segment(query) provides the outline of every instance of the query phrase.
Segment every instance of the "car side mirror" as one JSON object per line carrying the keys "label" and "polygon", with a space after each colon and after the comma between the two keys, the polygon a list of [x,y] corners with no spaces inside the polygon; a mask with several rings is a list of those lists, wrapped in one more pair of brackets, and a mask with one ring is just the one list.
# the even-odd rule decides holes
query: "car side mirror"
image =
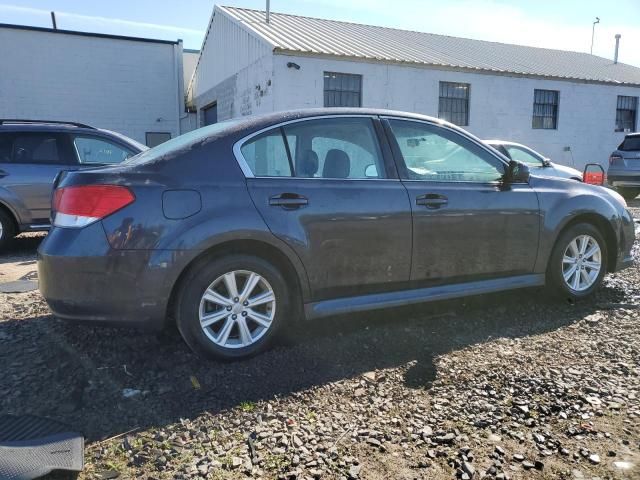
{"label": "car side mirror", "polygon": [[544,158],[543,161],[543,167],[550,167],[551,165],[551,163],[550,159],[546,158]]}
{"label": "car side mirror", "polygon": [[603,168],[600,164],[590,163],[585,166],[583,173],[583,182],[587,184],[596,185],[600,186],[604,185],[605,176],[605,172]]}
{"label": "car side mirror", "polygon": [[505,179],[507,183],[529,183],[530,174],[528,166],[515,160],[511,160],[508,165]]}
{"label": "car side mirror", "polygon": [[378,176],[377,168],[375,164],[369,164],[365,169],[365,177],[370,178],[377,178]]}

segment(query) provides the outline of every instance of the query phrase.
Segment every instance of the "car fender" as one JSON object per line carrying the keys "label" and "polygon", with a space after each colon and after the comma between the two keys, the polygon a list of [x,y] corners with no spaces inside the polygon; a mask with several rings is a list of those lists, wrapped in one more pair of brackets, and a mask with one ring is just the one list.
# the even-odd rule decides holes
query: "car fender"
{"label": "car fender", "polygon": [[0,187],[0,205],[9,211],[17,222],[19,229],[31,223],[31,214],[26,206],[19,197],[6,188]]}
{"label": "car fender", "polygon": [[566,226],[581,216],[590,215],[596,215],[611,226],[616,236],[616,242],[620,243],[620,230],[622,219],[622,213],[619,206],[615,205],[613,198],[605,192],[601,195],[593,195],[593,191],[588,192],[584,190],[590,186],[570,180],[564,180],[564,182],[570,182],[579,187],[570,189],[554,189],[538,188],[541,211],[546,212],[542,220],[541,230],[542,234],[535,268],[536,274],[545,272],[553,248],[559,236]]}
{"label": "car fender", "polygon": [[[195,260],[222,245],[229,242],[254,241],[273,247],[286,257],[294,269],[300,286],[303,301],[307,301],[310,297],[310,287],[307,273],[302,262],[293,249],[270,232],[261,218],[253,208],[242,211],[243,225],[239,225],[234,229],[225,231],[219,223],[222,217],[208,216],[208,220],[192,223],[191,227],[184,230],[169,243],[163,243],[153,250],[149,262],[150,272],[162,272],[165,285],[170,291],[181,275]],[[184,248],[185,238],[188,238],[189,248]],[[211,232],[222,232],[216,235]]]}

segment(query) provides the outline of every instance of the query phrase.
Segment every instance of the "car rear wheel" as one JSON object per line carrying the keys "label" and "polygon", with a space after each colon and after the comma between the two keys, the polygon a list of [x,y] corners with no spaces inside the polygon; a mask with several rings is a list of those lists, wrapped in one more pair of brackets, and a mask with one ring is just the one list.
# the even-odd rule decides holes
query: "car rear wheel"
{"label": "car rear wheel", "polygon": [[640,188],[626,187],[618,187],[617,189],[618,193],[623,196],[626,200],[632,200],[636,198],[640,193]]}
{"label": "car rear wheel", "polygon": [[547,272],[547,285],[553,295],[565,299],[574,300],[586,297],[592,294],[600,285],[607,269],[607,253],[606,244],[598,229],[591,224],[581,223],[572,226],[560,235],[551,256]]}
{"label": "car rear wheel", "polygon": [[7,244],[16,234],[15,226],[12,218],[4,211],[0,208],[0,249],[4,248]]}
{"label": "car rear wheel", "polygon": [[205,357],[227,360],[249,357],[266,349],[287,317],[289,310],[288,292],[284,279],[278,270],[269,263],[259,258],[246,255],[231,255],[202,265],[192,270],[183,281],[176,312],[176,323],[185,341],[195,353]]}

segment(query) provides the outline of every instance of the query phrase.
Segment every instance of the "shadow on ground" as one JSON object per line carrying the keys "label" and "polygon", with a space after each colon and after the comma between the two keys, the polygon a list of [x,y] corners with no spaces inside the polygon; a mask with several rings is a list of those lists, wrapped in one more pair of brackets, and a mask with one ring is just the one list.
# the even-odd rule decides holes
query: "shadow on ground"
{"label": "shadow on ground", "polygon": [[[285,397],[310,388],[357,376],[371,370],[402,366],[413,361],[405,376],[406,387],[428,389],[436,375],[433,359],[443,353],[500,337],[516,338],[544,333],[574,322],[595,310],[598,302],[616,302],[622,294],[613,288],[604,288],[594,301],[578,305],[547,303],[538,289],[385,311],[380,313],[332,318],[316,324],[302,324],[295,333],[272,350],[246,361],[231,363],[207,361],[195,357],[176,334],[157,335],[133,331],[71,324],[46,316],[23,320],[10,320],[0,323],[0,412],[40,414],[69,423],[91,440],[104,439],[133,429],[162,426],[207,412],[214,414],[246,402],[256,402],[276,396]],[[141,390],[140,394],[124,399],[123,389]]]}

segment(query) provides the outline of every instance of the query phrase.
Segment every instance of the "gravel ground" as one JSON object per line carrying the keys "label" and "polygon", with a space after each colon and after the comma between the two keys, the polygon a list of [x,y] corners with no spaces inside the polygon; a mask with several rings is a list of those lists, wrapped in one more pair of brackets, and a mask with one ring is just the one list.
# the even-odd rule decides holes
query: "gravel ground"
{"label": "gravel ground", "polygon": [[[637,266],[609,276],[595,299],[574,305],[549,303],[537,289],[328,320],[318,325],[304,325],[294,337],[252,360],[233,363],[204,362],[191,354],[175,333],[159,335],[71,324],[53,319],[39,293],[0,294],[0,413],[45,415],[68,423],[87,437],[85,478],[213,478],[217,479],[260,478],[442,479],[455,478],[640,478],[640,271]],[[22,267],[30,279],[39,236],[21,237],[0,260],[0,273]],[[636,202],[633,214],[640,219],[640,202]]]}

